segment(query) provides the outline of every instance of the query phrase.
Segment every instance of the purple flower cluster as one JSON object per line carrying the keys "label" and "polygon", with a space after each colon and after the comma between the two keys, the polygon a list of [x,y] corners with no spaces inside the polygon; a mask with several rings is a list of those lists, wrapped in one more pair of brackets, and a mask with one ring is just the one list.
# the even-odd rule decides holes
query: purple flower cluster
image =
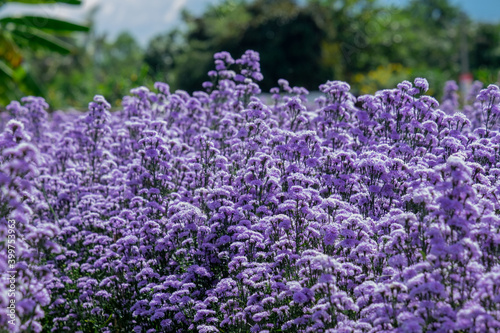
{"label": "purple flower cluster", "polygon": [[[226,52],[215,54],[215,66],[202,90],[191,95],[183,91],[170,92],[168,84],[157,83],[153,92],[142,86],[123,99],[123,109],[112,113],[103,96],[96,96],[86,114],[54,113],[49,121],[44,100],[31,97],[7,106],[11,116],[2,118],[0,141],[0,235],[6,234],[7,219],[17,219],[23,237],[18,250],[18,330],[62,332],[364,332],[500,332],[500,89],[494,85],[482,89],[475,83],[475,94],[460,111],[456,85],[448,82],[442,110],[435,98],[425,95],[429,85],[424,78],[401,82],[397,88],[355,98],[346,82],[329,81],[319,87],[323,95],[312,102],[307,99],[308,91],[280,79],[269,104],[258,97],[261,75],[258,52],[248,51],[236,61]],[[0,298],[0,325],[6,327],[6,299]],[[0,267],[6,267],[6,244],[0,241]]]}

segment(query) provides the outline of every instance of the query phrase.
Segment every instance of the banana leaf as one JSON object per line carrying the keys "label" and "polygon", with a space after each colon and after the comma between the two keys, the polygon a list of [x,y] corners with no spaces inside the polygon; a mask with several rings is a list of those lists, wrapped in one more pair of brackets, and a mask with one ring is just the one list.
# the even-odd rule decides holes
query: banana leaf
{"label": "banana leaf", "polygon": [[15,42],[19,45],[23,43],[31,48],[37,48],[41,47],[61,54],[70,54],[73,48],[72,45],[50,34],[46,33],[41,30],[33,28],[27,27],[15,27],[18,28],[10,32],[19,40]]}
{"label": "banana leaf", "polygon": [[35,5],[44,4],[53,4],[60,3],[74,5],[79,5],[83,2],[80,0],[0,0],[0,5],[7,3],[16,3],[31,4]]}
{"label": "banana leaf", "polygon": [[18,16],[16,17],[6,17],[0,19],[0,25],[6,26],[8,24],[14,24],[18,26],[22,26],[31,27],[43,30],[48,30],[62,32],[89,32],[89,27],[65,21],[56,19],[38,16]]}

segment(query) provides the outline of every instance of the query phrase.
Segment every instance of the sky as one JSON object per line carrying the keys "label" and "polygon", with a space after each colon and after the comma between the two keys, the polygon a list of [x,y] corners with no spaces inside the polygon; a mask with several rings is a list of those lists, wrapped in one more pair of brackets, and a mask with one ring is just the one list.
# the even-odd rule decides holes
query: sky
{"label": "sky", "polygon": [[[99,9],[96,16],[96,29],[99,34],[105,33],[109,38],[113,39],[122,31],[129,31],[138,41],[142,46],[146,46],[149,40],[155,35],[170,30],[181,23],[181,10],[185,8],[194,14],[200,14],[211,4],[216,4],[222,0],[83,0],[83,5],[78,7],[60,4],[54,5],[37,6],[35,13],[35,6],[12,4],[8,4],[0,9],[0,17],[5,15],[33,13],[55,17],[70,19],[77,22],[83,22],[91,9],[97,6]],[[451,2],[460,6],[474,19],[495,22],[500,22],[500,0],[450,0]],[[409,0],[382,0],[382,2],[397,4],[403,4]]]}

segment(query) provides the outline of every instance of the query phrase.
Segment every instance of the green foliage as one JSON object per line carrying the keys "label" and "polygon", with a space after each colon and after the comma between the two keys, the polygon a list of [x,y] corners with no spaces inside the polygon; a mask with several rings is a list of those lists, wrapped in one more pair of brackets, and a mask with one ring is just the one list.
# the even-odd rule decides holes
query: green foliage
{"label": "green foliage", "polygon": [[69,56],[55,55],[45,52],[38,52],[29,61],[32,70],[47,89],[47,99],[56,108],[65,108],[69,106],[79,109],[85,109],[88,103],[98,91],[115,107],[120,105],[123,92],[144,84],[153,83],[148,77],[148,67],[143,61],[143,51],[131,35],[127,33],[122,33],[114,41],[109,42],[103,37],[90,37],[86,44],[79,47],[77,52]]}
{"label": "green foliage", "polygon": [[[26,94],[44,95],[44,90],[29,70],[22,64],[25,57],[40,49],[61,54],[69,54],[74,50],[71,41],[71,33],[78,32],[89,32],[89,27],[61,20],[40,16],[24,15],[26,16],[8,16],[0,19],[0,103],[5,104],[10,100]],[[82,1],[72,0],[55,0],[51,1],[45,0],[5,0],[0,2],[0,8],[5,4],[14,2],[35,5],[61,3],[75,5],[80,5]]]}
{"label": "green foliage", "polygon": [[79,5],[83,2],[80,0],[2,0],[4,1],[0,1],[0,5],[7,3],[20,3],[33,5],[44,4],[53,4],[60,3],[74,5]]}
{"label": "green foliage", "polygon": [[[473,28],[474,39],[471,38],[472,45],[471,60],[471,67],[485,71],[494,70],[498,73],[500,61],[500,33],[498,24],[478,23]],[[496,81],[496,77],[494,81]]]}
{"label": "green foliage", "polygon": [[167,82],[171,82],[175,81],[175,77],[173,76],[172,69],[179,66],[178,63],[178,58],[181,53],[182,55],[182,47],[179,39],[181,38],[179,30],[175,30],[164,34],[158,35],[151,40],[147,49],[144,55],[144,61],[148,68],[148,76],[156,81]]}
{"label": "green foliage", "polygon": [[[248,9],[260,18],[248,26],[243,33],[239,42],[229,52],[233,54],[242,54],[246,48],[258,51],[261,56],[261,67],[265,79],[261,86],[265,91],[276,85],[279,78],[286,78],[300,86],[304,86],[310,89],[317,89],[318,83],[324,82],[328,77],[322,69],[321,63],[321,43],[326,33],[319,27],[311,13],[299,7],[294,7],[289,1],[284,1],[281,9],[268,10],[257,2]],[[287,15],[279,15],[283,10]],[[313,78],[311,73],[315,73]]]}
{"label": "green foliage", "polygon": [[[396,63],[414,74],[425,73],[430,77],[431,84],[441,84],[450,79],[457,80],[460,72],[460,34],[465,32],[469,41],[472,71],[486,77],[485,73],[498,70],[500,25],[481,25],[474,27],[469,19],[462,21],[462,12],[448,0],[437,0],[411,1],[405,6],[387,6],[376,0],[311,0],[307,1],[279,0],[275,1],[261,0],[247,1],[226,0],[208,8],[200,17],[184,13],[184,20],[188,28],[183,34],[176,32],[175,36],[152,41],[146,51],[148,64],[155,64],[155,75],[165,71],[172,86],[190,91],[197,90],[207,78],[205,73],[212,68],[211,54],[225,50],[237,56],[247,49],[254,49],[260,53],[262,70],[265,78],[261,86],[266,90],[275,85],[278,78],[284,78],[310,89],[317,89],[318,85],[329,79],[343,80],[355,82],[354,91],[360,91],[369,86],[378,89],[392,87],[379,85],[393,80],[377,81],[369,76]],[[161,63],[165,56],[168,61],[168,68],[162,67]],[[365,78],[366,82],[358,81]]]}
{"label": "green foliage", "polygon": [[[500,67],[500,24],[477,23],[463,17],[460,9],[447,0],[411,0],[404,5],[388,6],[377,0],[224,0],[208,7],[199,17],[183,11],[184,27],[163,33],[152,39],[144,50],[129,34],[123,34],[113,41],[91,34],[85,39],[80,39],[76,48],[72,33],[88,31],[87,27],[60,20],[30,16],[0,18],[0,94],[0,105],[23,94],[45,95],[50,104],[58,108],[74,107],[84,109],[96,92],[104,95],[115,107],[121,103],[120,96],[131,88],[142,85],[151,86],[156,81],[168,82],[172,89],[200,90],[202,82],[207,80],[207,72],[213,68],[213,53],[227,51],[237,57],[249,48],[260,52],[264,81],[260,83],[264,92],[275,85],[280,77],[312,90],[327,80],[341,80],[353,82],[353,92],[364,93],[392,87],[403,77],[418,76],[428,77],[432,89],[443,85],[448,80],[458,80],[461,69],[460,58],[461,34],[465,34],[469,45],[470,69],[476,79],[489,82],[497,80]],[[56,3],[80,4],[80,1],[48,1],[20,1],[33,4]],[[433,92],[439,96],[441,88]]]}
{"label": "green foliage", "polygon": [[27,16],[7,17],[0,19],[0,24],[5,25],[10,23],[16,26],[23,26],[31,28],[35,28],[41,30],[45,30],[63,32],[73,32],[75,31],[86,32],[90,31],[88,27],[73,23],[61,20],[43,17],[35,16],[31,16]]}
{"label": "green foliage", "polygon": [[392,64],[392,63],[387,66],[381,66],[365,74],[359,73],[354,76],[353,84],[357,89],[357,95],[366,94],[374,94],[375,92],[388,87],[393,87],[410,77],[411,70],[402,66],[401,64]]}

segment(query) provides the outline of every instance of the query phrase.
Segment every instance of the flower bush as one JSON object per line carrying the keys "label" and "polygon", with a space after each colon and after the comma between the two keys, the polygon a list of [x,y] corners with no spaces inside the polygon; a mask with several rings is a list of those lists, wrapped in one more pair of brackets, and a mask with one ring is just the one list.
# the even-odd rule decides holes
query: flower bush
{"label": "flower bush", "polygon": [[[355,98],[346,82],[329,81],[319,87],[323,95],[312,102],[307,99],[308,91],[281,79],[267,102],[258,97],[261,77],[258,52],[248,51],[237,61],[224,51],[215,55],[215,66],[202,90],[190,95],[183,91],[170,92],[168,84],[156,83],[154,92],[140,86],[123,99],[123,108],[113,113],[103,96],[96,96],[86,114],[56,112],[48,118],[44,99],[31,97],[10,104],[1,119],[0,153],[0,268],[7,270],[6,236],[8,218],[18,221],[16,331],[77,332],[425,332],[499,332],[500,326],[500,89],[493,84],[484,89],[477,82],[461,111],[454,83],[447,84],[442,109],[434,98],[427,96],[428,82],[421,78],[400,83],[397,88]],[[8,327],[6,287],[6,283],[0,284],[0,326]]]}

